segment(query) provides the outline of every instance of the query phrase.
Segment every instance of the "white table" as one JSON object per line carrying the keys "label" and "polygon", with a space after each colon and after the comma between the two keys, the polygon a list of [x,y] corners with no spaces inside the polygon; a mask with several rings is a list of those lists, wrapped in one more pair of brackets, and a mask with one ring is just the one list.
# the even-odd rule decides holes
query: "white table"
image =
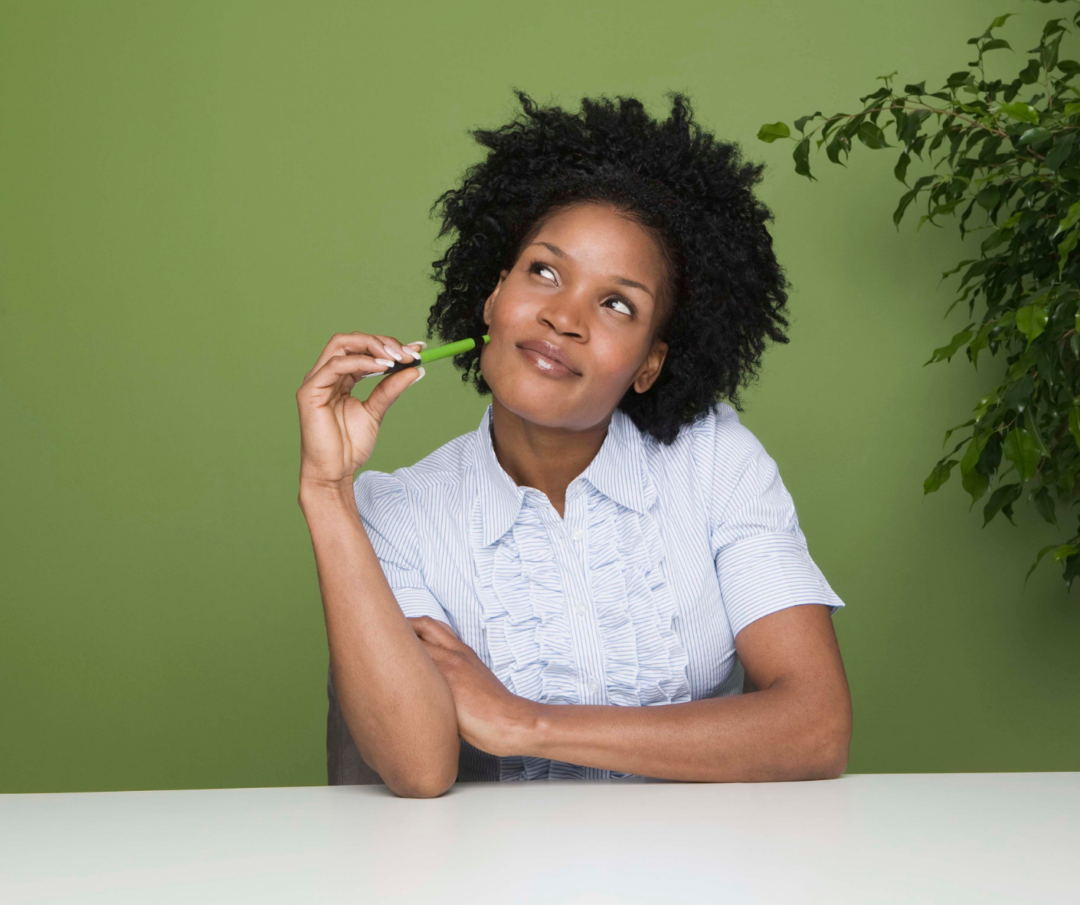
{"label": "white table", "polygon": [[731,784],[556,782],[459,784],[438,799],[399,799],[382,786],[322,787],[20,795],[0,795],[0,901],[125,903],[522,902],[605,903],[625,902],[942,903],[994,902],[1039,903],[1080,902],[1080,773],[858,774],[825,781]]}

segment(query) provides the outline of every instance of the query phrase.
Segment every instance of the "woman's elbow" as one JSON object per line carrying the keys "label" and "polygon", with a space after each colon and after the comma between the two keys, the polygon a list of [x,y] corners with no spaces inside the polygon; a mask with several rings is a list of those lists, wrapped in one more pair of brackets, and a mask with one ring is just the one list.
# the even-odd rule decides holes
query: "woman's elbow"
{"label": "woman's elbow", "polygon": [[842,776],[848,765],[851,731],[850,721],[840,720],[828,730],[817,734],[816,743],[810,747],[814,753],[810,764],[809,779],[835,779]]}
{"label": "woman's elbow", "polygon": [[834,752],[831,757],[827,758],[820,767],[817,778],[826,779],[836,779],[841,777],[844,773],[847,767],[848,759],[848,746],[845,744]]}
{"label": "woman's elbow", "polygon": [[393,783],[386,783],[393,793],[399,797],[410,798],[431,798],[438,797],[448,791],[456,781],[456,776],[452,776],[448,780],[444,777],[438,777],[431,780],[424,780],[415,782]]}
{"label": "woman's elbow", "polygon": [[384,781],[391,791],[399,797],[414,798],[431,798],[438,797],[448,791],[456,782],[458,771],[458,753],[455,748],[452,755],[439,764],[428,764],[421,768],[414,764],[408,768],[396,770],[390,776],[383,776]]}

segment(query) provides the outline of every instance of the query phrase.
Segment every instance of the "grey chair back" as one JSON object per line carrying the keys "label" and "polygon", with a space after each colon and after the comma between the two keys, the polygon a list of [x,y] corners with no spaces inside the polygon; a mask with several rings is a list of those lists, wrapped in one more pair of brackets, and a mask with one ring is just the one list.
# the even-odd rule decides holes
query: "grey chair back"
{"label": "grey chair back", "polygon": [[378,773],[363,760],[346,725],[336,698],[331,674],[328,667],[327,682],[327,691],[329,704],[326,728],[326,745],[328,785],[384,784]]}

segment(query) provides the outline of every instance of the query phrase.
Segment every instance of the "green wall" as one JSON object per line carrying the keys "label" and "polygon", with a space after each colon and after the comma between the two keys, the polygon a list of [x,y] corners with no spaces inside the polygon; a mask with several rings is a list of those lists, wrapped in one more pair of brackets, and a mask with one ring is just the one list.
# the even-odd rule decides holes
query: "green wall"
{"label": "green wall", "polygon": [[[1048,561],[1022,586],[1035,551],[1061,536],[1019,505],[1016,529],[1000,517],[984,529],[956,480],[924,500],[921,482],[941,453],[944,429],[960,423],[1002,369],[998,359],[977,374],[964,359],[921,367],[967,316],[961,305],[943,320],[956,281],[939,279],[964,254],[955,227],[894,230],[890,216],[903,189],[891,174],[894,153],[857,148],[846,171],[814,153],[815,184],[793,174],[790,142],[758,143],[760,123],[853,108],[885,72],[937,86],[972,55],[966,40],[1008,10],[1018,13],[1000,33],[1020,49],[1033,46],[1051,7],[1031,2],[762,2],[590,2],[413,4],[221,2],[0,3],[0,416],[0,591],[0,792],[323,784],[326,645],[311,543],[296,500],[299,447],[294,391],[334,331],[386,332],[406,342],[421,337],[435,287],[427,275],[439,248],[427,208],[479,153],[465,129],[501,123],[514,109],[511,85],[576,108],[581,95],[633,93],[662,115],[665,90],[687,90],[701,122],[768,165],[761,195],[776,213],[773,235],[792,284],[790,345],[772,348],[742,417],[778,462],[816,560],[847,605],[834,619],[854,697],[855,729],[848,772],[1080,770],[1080,587],[1069,594]],[[370,467],[389,471],[476,427],[485,405],[447,364],[392,408]]]}

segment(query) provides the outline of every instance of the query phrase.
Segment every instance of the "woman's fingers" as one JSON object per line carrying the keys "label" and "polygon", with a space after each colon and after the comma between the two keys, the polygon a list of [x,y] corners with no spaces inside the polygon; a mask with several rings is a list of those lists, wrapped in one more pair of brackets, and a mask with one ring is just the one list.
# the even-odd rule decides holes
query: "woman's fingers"
{"label": "woman's fingers", "polygon": [[390,362],[390,366],[397,362],[419,360],[419,348],[426,347],[427,343],[421,340],[406,344],[402,344],[392,337],[379,334],[368,334],[356,331],[352,333],[339,333],[334,335],[325,347],[315,365],[305,376],[305,382],[333,357],[340,354],[368,354],[374,359],[379,359]]}
{"label": "woman's fingers", "polygon": [[352,374],[359,372],[368,373],[385,371],[390,365],[386,360],[380,361],[363,354],[341,354],[333,356],[327,361],[311,376],[305,382],[308,389],[313,391],[324,390],[338,385],[343,375]]}
{"label": "woman's fingers", "polygon": [[394,363],[394,359],[386,353],[383,340],[377,336],[357,331],[353,333],[338,333],[334,335],[323,350],[314,366],[305,376],[305,382],[322,368],[333,357],[344,354],[366,354],[373,359],[382,359]]}
{"label": "woman's fingers", "polygon": [[379,381],[363,404],[380,425],[387,410],[407,387],[423,378],[425,372],[422,367],[416,367],[397,372]]}
{"label": "woman's fingers", "polygon": [[420,617],[407,617],[415,632],[421,639],[437,646],[452,649],[459,647],[461,643],[456,634],[443,621],[427,616]]}
{"label": "woman's fingers", "polygon": [[[408,363],[420,360],[420,349],[425,348],[428,344],[423,340],[397,345],[405,351],[402,360]],[[356,379],[361,380],[371,376],[378,376],[378,374],[366,374]],[[391,337],[376,336],[379,339],[391,340]]]}
{"label": "woman's fingers", "polygon": [[413,355],[414,350],[408,348],[394,337],[377,334],[372,334],[376,339],[382,342],[384,353],[398,362],[404,361],[409,362],[419,359],[419,352]]}

